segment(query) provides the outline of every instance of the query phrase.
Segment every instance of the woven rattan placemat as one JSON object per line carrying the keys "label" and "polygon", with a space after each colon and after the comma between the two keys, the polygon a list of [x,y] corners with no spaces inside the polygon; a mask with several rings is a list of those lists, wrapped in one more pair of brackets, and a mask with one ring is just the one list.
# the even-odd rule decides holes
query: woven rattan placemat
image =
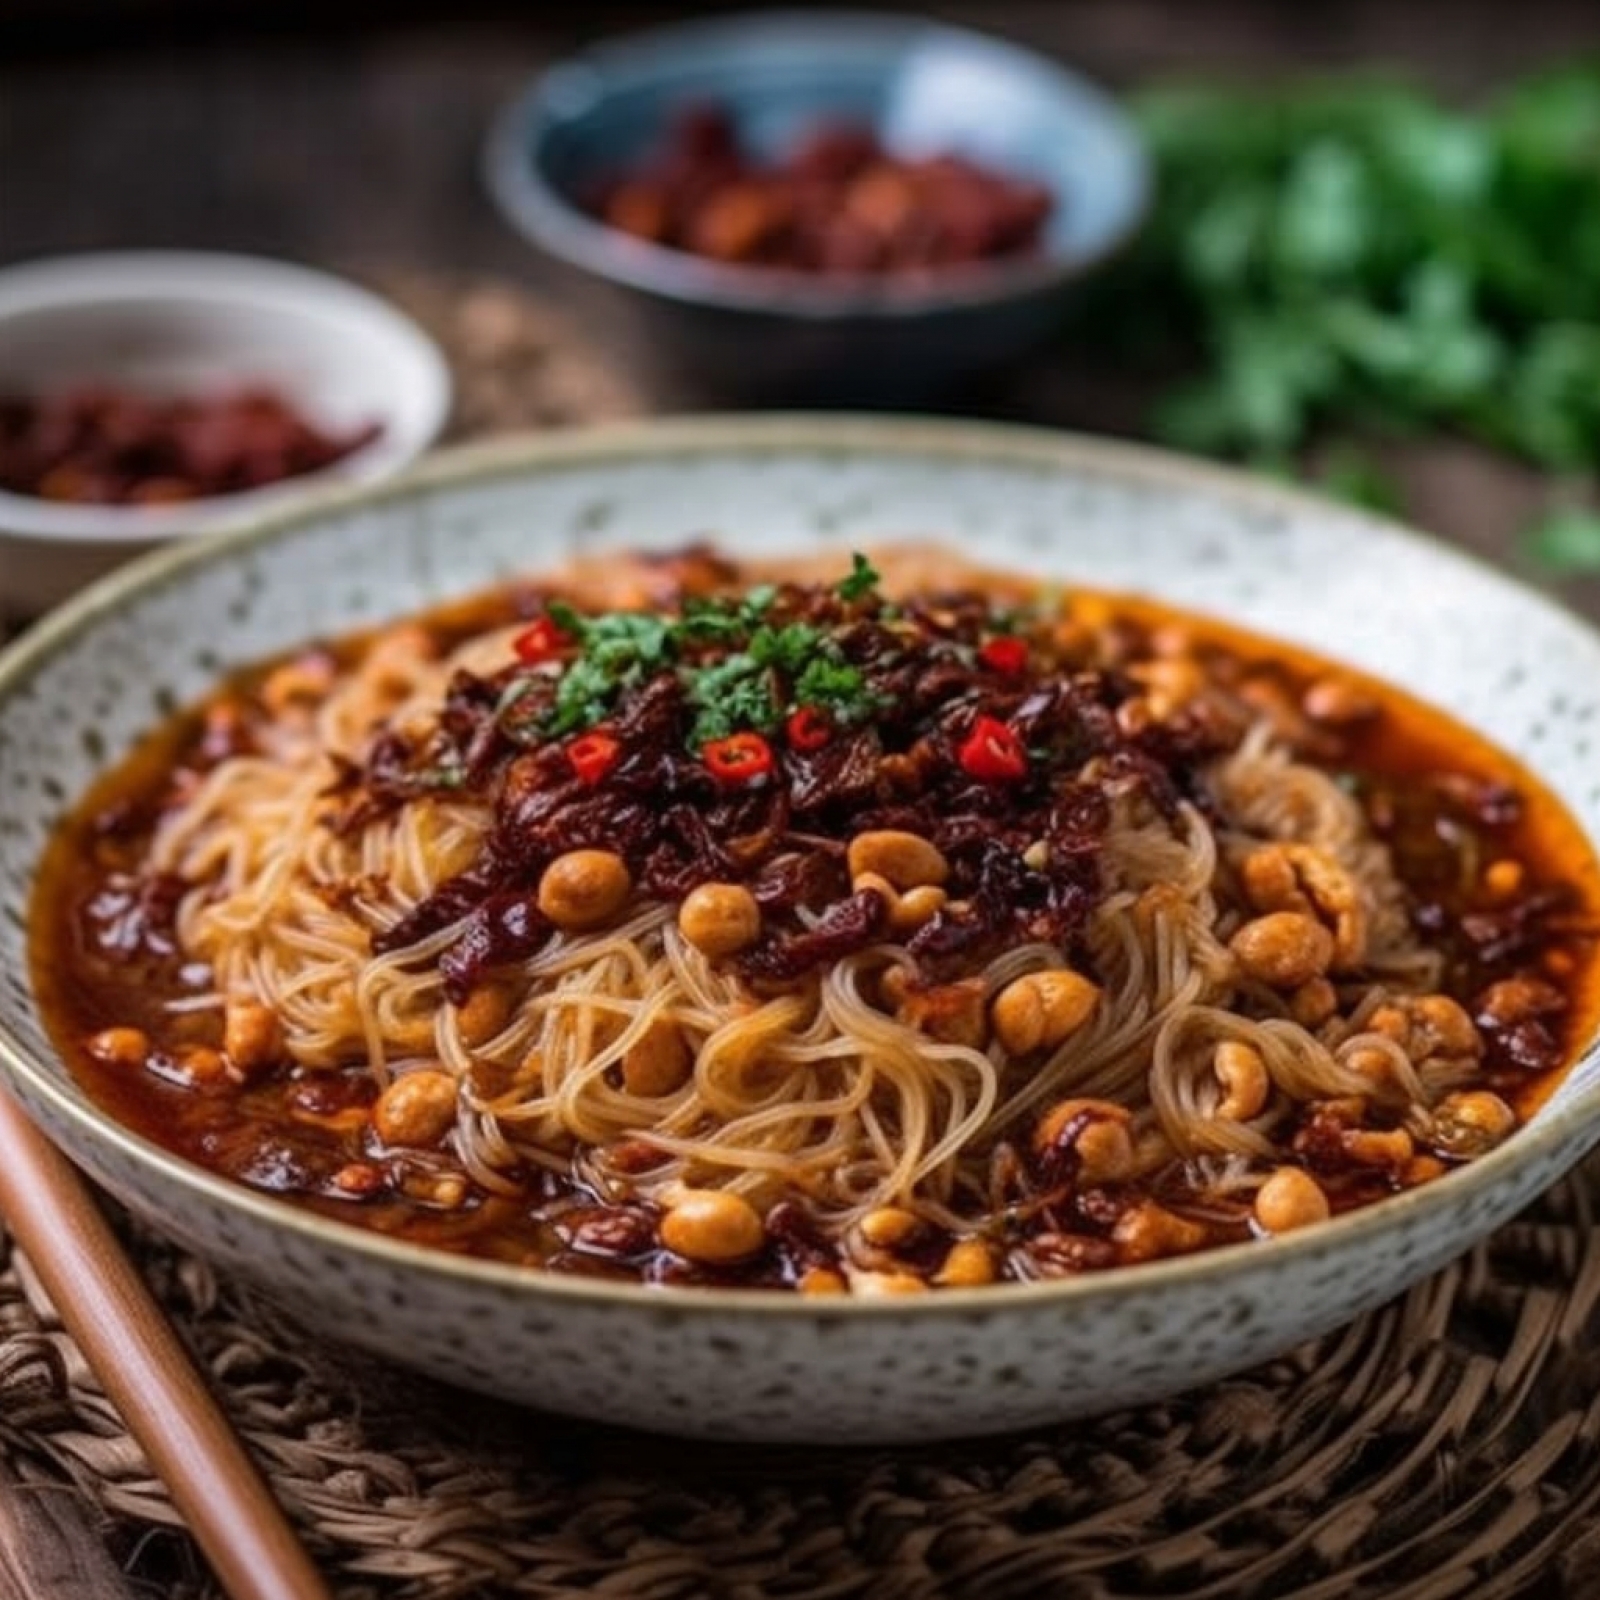
{"label": "woven rattan placemat", "polygon": [[[131,1235],[151,1283],[205,1364],[230,1411],[343,1600],[604,1596],[641,1600],[921,1600],[925,1597],[1218,1600],[1591,1600],[1600,1593],[1600,1302],[1600,1165],[1591,1165],[1459,1263],[1391,1305],[1268,1366],[1173,1401],[1088,1424],[997,1441],[858,1452],[711,1446],[640,1437],[519,1410],[389,1370],[327,1345],[192,1258],[140,1232]],[[94,1510],[116,1556],[169,1600],[217,1600],[166,1498],[13,1252],[0,1275],[0,1453],[26,1482],[73,1486]]]}
{"label": "woven rattan placemat", "polygon": [[[206,1265],[132,1226],[127,1238],[343,1600],[609,1596],[635,1600],[910,1600],[943,1595],[1029,1600],[1598,1600],[1600,1570],[1600,1163],[1592,1163],[1462,1261],[1391,1305],[1258,1371],[1170,1402],[1068,1429],[971,1444],[859,1452],[719,1447],[637,1437],[468,1397],[329,1346]],[[143,1592],[163,1600],[219,1600],[178,1518],[4,1233],[0,1233],[0,1472],[47,1502],[69,1495]],[[458,366],[457,434],[627,414],[641,405],[624,380],[569,339],[556,313],[510,287],[387,275],[377,281],[440,336]]]}

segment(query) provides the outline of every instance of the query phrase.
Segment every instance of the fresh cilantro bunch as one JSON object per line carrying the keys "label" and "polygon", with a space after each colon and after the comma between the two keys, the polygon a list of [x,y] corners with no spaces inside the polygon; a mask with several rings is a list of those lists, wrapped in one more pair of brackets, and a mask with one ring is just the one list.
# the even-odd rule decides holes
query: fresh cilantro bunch
{"label": "fresh cilantro bunch", "polygon": [[[1600,473],[1600,60],[1533,76],[1478,112],[1457,111],[1405,86],[1368,81],[1331,82],[1263,92],[1200,88],[1147,91],[1134,105],[1158,167],[1158,201],[1143,238],[1087,308],[1085,335],[1111,338],[1118,354],[1184,375],[1160,401],[1151,420],[1156,435],[1181,447],[1283,466],[1310,440],[1453,430],[1564,475]],[[1330,486],[1370,500],[1387,494],[1347,444],[1337,455]]]}

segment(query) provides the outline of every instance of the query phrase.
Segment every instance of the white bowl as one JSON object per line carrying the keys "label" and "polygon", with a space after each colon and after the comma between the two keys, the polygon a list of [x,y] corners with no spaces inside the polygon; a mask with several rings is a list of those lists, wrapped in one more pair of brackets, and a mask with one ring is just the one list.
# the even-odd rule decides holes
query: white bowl
{"label": "white bowl", "polygon": [[170,703],[194,699],[230,668],[305,639],[376,622],[589,548],[668,548],[709,531],[739,553],[858,548],[907,535],[940,536],[996,565],[1111,589],[1135,588],[1302,643],[1398,682],[1477,727],[1540,772],[1592,838],[1600,837],[1600,638],[1568,615],[1460,554],[1345,507],[1151,451],[1020,429],[885,419],[772,417],[663,423],[493,445],[440,458],[403,482],[277,513],[235,539],[167,553],[105,582],[32,632],[0,664],[0,1078],[86,1171],[158,1226],[297,1308],[311,1327],[501,1398],[668,1431],[753,1439],[912,1440],[1045,1424],[1168,1395],[1271,1357],[1395,1295],[1506,1220],[1600,1138],[1600,1052],[1594,1041],[1531,1124],[1490,1155],[1435,1182],[1296,1234],[1078,1278],[881,1300],[595,1282],[426,1250],[299,1210],[185,1163],[125,1129],[88,1099],[49,1046],[28,977],[25,910],[36,863],[57,814]]}
{"label": "white bowl", "polygon": [[0,394],[38,395],[93,383],[163,395],[217,392],[259,383],[280,392],[316,424],[338,431],[375,421],[383,430],[373,441],[323,470],[243,493],[160,506],[66,504],[0,491],[0,611],[38,613],[117,563],[164,539],[218,528],[258,514],[327,481],[371,482],[393,474],[434,441],[449,411],[451,385],[444,359],[421,330],[382,299],[341,279],[291,264],[242,256],[184,252],[101,253],[36,261],[0,271]]}

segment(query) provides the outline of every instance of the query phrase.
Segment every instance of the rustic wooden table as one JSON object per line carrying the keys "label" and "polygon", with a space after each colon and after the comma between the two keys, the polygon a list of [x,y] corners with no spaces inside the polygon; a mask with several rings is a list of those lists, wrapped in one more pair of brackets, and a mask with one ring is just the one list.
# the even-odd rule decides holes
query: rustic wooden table
{"label": "rustic wooden table", "polygon": [[[78,0],[9,0],[0,9],[0,262],[58,251],[147,246],[213,247],[272,253],[330,265],[447,268],[486,272],[561,293],[632,370],[646,365],[605,302],[592,300],[538,257],[496,215],[477,176],[480,145],[489,114],[530,74],[593,36],[658,20],[683,8],[599,0],[585,6],[443,6],[436,0],[348,0],[316,8],[307,0],[279,0],[271,27],[192,0],[122,0],[109,7]],[[1523,0],[1511,26],[1499,0],[1351,0],[1285,5],[1272,0],[953,0],[921,9],[1043,47],[1116,87],[1170,75],[1218,75],[1251,81],[1360,65],[1395,69],[1467,95],[1524,68],[1600,46],[1600,19],[1592,0]],[[1494,558],[1535,498],[1527,475],[1448,443],[1406,452],[1397,464],[1418,520]],[[945,398],[944,409],[1095,429],[1136,430],[1140,396],[1110,372],[1082,369],[1060,348],[1011,373]],[[702,408],[712,398],[672,382],[655,385],[650,398],[662,409]],[[1600,583],[1565,596],[1600,618]]]}

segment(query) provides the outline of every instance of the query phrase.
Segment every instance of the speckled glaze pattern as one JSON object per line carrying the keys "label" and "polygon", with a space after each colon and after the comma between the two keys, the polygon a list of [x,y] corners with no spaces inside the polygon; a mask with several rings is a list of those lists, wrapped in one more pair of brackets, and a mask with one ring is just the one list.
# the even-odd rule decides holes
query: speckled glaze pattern
{"label": "speckled glaze pattern", "polygon": [[47,1045],[27,982],[24,911],[40,849],[61,807],[162,712],[201,693],[221,671],[312,635],[379,620],[583,549],[669,546],[706,534],[741,554],[936,536],[987,562],[1100,586],[1137,588],[1277,634],[1390,677],[1471,722],[1536,767],[1595,837],[1600,835],[1600,639],[1548,603],[1443,547],[1346,509],[1147,451],[1022,430],[953,424],[778,418],[678,422],[471,450],[439,459],[401,485],[329,499],[218,544],[163,554],[99,586],[8,653],[0,673],[0,1064],[27,1108],[96,1179],[183,1242],[276,1294],[314,1327],[460,1383],[562,1412],[687,1434],[769,1440],[889,1441],[992,1432],[1086,1415],[1170,1394],[1269,1357],[1390,1297],[1504,1221],[1600,1137],[1600,1052],[1593,1046],[1534,1124],[1494,1155],[1446,1180],[1294,1237],[1055,1284],[942,1293],[906,1302],[810,1302],[784,1296],[595,1285],[429,1253],[296,1212],[178,1162],[115,1126],[85,1099]]}

